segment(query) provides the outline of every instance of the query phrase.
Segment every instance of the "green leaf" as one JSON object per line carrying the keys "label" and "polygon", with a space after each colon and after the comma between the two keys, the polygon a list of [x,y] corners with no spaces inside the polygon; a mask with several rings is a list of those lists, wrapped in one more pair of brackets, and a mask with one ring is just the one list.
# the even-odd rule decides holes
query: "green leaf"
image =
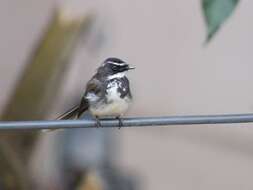
{"label": "green leaf", "polygon": [[217,31],[218,31],[221,26],[232,13],[234,10],[239,1],[240,0],[202,0],[202,7],[204,14],[207,27],[207,35],[206,42],[209,42]]}

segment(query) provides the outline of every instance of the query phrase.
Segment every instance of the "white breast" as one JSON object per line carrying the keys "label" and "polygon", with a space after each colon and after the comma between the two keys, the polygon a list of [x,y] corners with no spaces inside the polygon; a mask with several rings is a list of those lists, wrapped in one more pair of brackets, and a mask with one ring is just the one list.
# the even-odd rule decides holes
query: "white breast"
{"label": "white breast", "polygon": [[120,116],[124,114],[127,111],[131,100],[126,96],[122,99],[120,96],[120,94],[117,89],[118,89],[119,81],[114,81],[108,85],[107,92],[106,97],[107,95],[107,101],[106,105],[105,103],[101,105],[95,107],[91,106],[90,109],[90,110],[93,115],[100,116]]}

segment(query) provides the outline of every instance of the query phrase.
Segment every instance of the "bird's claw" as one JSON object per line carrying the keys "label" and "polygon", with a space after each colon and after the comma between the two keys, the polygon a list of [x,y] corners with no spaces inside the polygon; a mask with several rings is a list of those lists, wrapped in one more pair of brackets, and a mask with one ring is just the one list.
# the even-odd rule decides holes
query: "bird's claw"
{"label": "bird's claw", "polygon": [[98,117],[97,116],[95,117],[96,123],[96,127],[98,128],[102,127],[101,123]]}
{"label": "bird's claw", "polygon": [[120,117],[116,117],[117,120],[118,118],[119,124],[118,129],[120,129],[123,125],[122,119]]}

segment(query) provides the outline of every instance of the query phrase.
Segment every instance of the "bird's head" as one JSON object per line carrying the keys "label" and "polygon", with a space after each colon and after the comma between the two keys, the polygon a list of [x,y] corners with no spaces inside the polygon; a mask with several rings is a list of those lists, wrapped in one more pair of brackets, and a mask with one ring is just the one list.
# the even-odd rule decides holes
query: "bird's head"
{"label": "bird's head", "polygon": [[129,64],[128,64],[122,60],[118,58],[112,57],[108,58],[107,58],[100,67],[99,70],[101,72],[103,72],[103,74],[108,76],[111,80],[111,78],[121,77],[125,76],[126,72],[129,70],[134,69],[134,67],[130,67]]}

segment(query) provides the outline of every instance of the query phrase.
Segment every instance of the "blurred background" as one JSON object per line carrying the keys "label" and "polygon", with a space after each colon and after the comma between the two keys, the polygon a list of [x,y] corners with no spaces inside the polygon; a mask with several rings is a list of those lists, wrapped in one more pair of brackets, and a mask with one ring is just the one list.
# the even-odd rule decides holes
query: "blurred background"
{"label": "blurred background", "polygon": [[[252,53],[253,45],[251,37],[253,27],[251,18],[253,1],[241,1],[232,16],[209,44],[204,45],[206,29],[200,1],[131,0],[125,1],[112,0],[102,1],[69,0],[19,1],[0,0],[0,21],[1,25],[0,46],[0,85],[1,89],[0,106],[2,113],[2,120],[20,120],[53,119],[77,103],[85,89],[85,84],[105,58],[113,56],[121,58],[137,68],[129,74],[134,102],[127,116],[153,116],[203,114],[244,113],[253,112],[253,98],[252,80],[253,60]],[[35,132],[5,132],[0,135],[0,189],[55,189],[101,190],[108,189],[138,189],[142,190],[163,189],[191,189],[198,190],[225,189],[234,190],[238,189],[251,190],[253,186],[252,180],[253,170],[253,130],[250,124],[232,124],[226,125],[161,127],[157,128],[86,129],[61,130],[48,133]]]}

